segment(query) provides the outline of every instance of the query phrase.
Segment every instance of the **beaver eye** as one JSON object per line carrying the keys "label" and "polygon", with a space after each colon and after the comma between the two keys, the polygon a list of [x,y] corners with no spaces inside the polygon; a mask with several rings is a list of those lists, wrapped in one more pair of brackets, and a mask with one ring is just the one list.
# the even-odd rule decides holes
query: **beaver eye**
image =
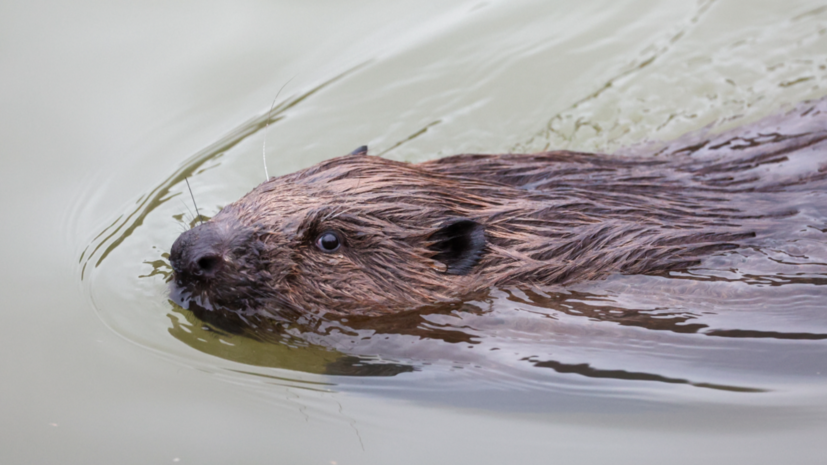
{"label": "beaver eye", "polygon": [[315,242],[316,246],[321,250],[328,253],[334,252],[339,249],[341,245],[341,241],[337,232],[331,231],[325,231],[318,236]]}

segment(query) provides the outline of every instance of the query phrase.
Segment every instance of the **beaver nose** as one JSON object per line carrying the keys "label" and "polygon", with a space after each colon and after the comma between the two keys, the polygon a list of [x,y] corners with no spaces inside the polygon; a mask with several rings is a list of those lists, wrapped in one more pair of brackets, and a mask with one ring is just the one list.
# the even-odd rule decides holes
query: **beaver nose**
{"label": "beaver nose", "polygon": [[224,258],[216,253],[207,252],[199,256],[194,257],[188,266],[189,272],[196,276],[212,277],[221,267],[224,263]]}
{"label": "beaver nose", "polygon": [[179,278],[186,279],[186,276],[205,278],[214,277],[227,263],[226,256],[233,242],[233,238],[238,236],[235,232],[212,222],[207,222],[185,232],[176,240],[171,249],[170,256],[171,265]]}

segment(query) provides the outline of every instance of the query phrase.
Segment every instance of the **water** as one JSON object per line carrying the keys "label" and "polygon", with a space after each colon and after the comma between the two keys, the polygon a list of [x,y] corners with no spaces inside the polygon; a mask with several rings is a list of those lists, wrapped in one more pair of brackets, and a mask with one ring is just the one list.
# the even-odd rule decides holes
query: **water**
{"label": "water", "polygon": [[[0,7],[3,78],[4,201],[6,247],[4,337],[2,462],[333,463],[546,463],[553,457],[564,463],[820,462],[825,453],[827,348],[825,217],[823,195],[798,199],[803,213],[789,220],[789,233],[759,247],[716,256],[690,272],[670,277],[621,276],[532,295],[501,289],[454,312],[425,315],[419,334],[341,333],[262,342],[212,330],[166,299],[164,252],[195,216],[182,178],[189,176],[202,213],[210,216],[264,179],[260,150],[266,135],[269,174],[286,174],[367,144],[375,155],[415,162],[463,152],[536,151],[551,148],[610,152],[646,140],[668,140],[715,122],[724,128],[747,123],[802,100],[827,96],[827,9],[819,2],[581,2],[412,2],[309,5],[271,3],[132,6],[111,4],[10,4]],[[266,132],[262,130],[272,97],[287,82]]]}

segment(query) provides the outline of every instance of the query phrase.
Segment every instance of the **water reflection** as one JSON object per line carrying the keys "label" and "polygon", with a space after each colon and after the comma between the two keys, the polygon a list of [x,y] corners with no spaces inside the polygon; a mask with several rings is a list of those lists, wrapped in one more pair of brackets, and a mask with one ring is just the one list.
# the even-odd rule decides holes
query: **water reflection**
{"label": "water reflection", "polygon": [[196,317],[194,313],[169,302],[173,309],[169,316],[172,325],[168,332],[178,340],[199,351],[231,361],[259,367],[272,367],[317,374],[348,376],[392,376],[414,370],[414,366],[384,361],[375,357],[360,357],[344,354],[326,347],[309,343],[300,337],[296,337],[285,331],[279,333],[247,331],[250,327],[248,322],[242,326],[237,321],[230,322]]}

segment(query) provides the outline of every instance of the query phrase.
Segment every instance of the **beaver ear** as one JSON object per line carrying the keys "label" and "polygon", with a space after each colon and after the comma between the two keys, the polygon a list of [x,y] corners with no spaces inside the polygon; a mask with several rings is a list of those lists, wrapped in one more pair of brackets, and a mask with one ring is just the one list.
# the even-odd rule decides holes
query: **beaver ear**
{"label": "beaver ear", "polygon": [[359,147],[350,153],[350,155],[367,155],[368,147],[365,145]]}
{"label": "beaver ear", "polygon": [[437,253],[431,258],[446,265],[446,273],[457,275],[467,275],[481,258],[486,242],[483,226],[473,220],[465,219],[453,219],[444,223],[434,232],[429,237],[430,244],[429,249]]}

